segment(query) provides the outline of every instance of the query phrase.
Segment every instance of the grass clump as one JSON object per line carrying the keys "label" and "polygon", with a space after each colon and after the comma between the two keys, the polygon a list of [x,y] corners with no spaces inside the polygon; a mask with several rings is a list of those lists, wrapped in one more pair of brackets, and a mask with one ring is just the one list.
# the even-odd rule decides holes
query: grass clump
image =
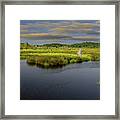
{"label": "grass clump", "polygon": [[42,45],[34,46],[27,44],[28,45],[21,44],[20,54],[20,58],[22,59],[26,59],[28,64],[32,65],[36,65],[45,68],[54,68],[61,67],[68,64],[78,63],[86,61],[99,61],[100,59],[100,48],[97,46],[100,44],[85,43],[87,44],[81,44],[81,46],[88,46],[82,48],[82,55],[79,55],[78,52],[80,49],[80,44],[76,45],[78,44],[70,45],[56,44]]}
{"label": "grass clump", "polygon": [[78,57],[74,58],[76,57],[72,58],[70,55],[69,57],[63,56],[53,56],[55,57],[51,56],[36,56],[38,57],[34,56],[31,56],[27,59],[27,63],[31,65],[34,65],[32,64],[45,68],[52,68],[61,67],[66,65],[70,63],[74,63],[78,62],[76,63],[81,62],[81,59]]}

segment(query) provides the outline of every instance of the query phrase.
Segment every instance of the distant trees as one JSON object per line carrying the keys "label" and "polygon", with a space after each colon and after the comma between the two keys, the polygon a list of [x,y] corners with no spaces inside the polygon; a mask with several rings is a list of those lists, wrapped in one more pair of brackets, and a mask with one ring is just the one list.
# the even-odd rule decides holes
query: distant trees
{"label": "distant trees", "polygon": [[23,49],[35,48],[40,47],[57,47],[55,48],[64,47],[68,47],[81,48],[99,48],[100,47],[100,43],[88,42],[82,42],[84,43],[70,44],[72,45],[66,44],[57,44],[55,43],[51,44],[37,45],[31,45],[27,43],[21,43],[21,44],[20,48]]}
{"label": "distant trees", "polygon": [[100,47],[100,43],[88,42],[82,42],[84,43],[73,44],[69,46],[74,47],[80,48],[81,46],[81,48],[85,47],[90,48],[99,48]]}
{"label": "distant trees", "polygon": [[21,43],[20,45],[20,49],[25,49],[34,48],[34,45],[30,45],[29,43]]}

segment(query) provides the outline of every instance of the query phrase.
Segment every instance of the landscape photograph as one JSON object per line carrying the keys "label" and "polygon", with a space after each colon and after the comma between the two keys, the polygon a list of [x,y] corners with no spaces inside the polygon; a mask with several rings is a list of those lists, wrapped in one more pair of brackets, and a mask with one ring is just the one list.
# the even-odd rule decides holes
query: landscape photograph
{"label": "landscape photograph", "polygon": [[100,20],[20,20],[20,100],[100,100]]}

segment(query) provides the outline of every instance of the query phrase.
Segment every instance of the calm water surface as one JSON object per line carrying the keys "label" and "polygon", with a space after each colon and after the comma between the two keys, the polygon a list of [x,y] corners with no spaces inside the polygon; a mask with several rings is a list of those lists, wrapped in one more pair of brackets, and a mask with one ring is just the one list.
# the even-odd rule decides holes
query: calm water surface
{"label": "calm water surface", "polygon": [[76,64],[74,64],[68,65],[64,67],[56,69],[45,69],[34,66],[31,66],[27,64],[25,60],[21,60],[20,65],[21,69],[19,70],[21,71],[20,76],[20,99],[23,100],[96,100],[100,99],[100,87],[98,83],[100,79],[100,70],[99,63],[93,62],[87,62]]}

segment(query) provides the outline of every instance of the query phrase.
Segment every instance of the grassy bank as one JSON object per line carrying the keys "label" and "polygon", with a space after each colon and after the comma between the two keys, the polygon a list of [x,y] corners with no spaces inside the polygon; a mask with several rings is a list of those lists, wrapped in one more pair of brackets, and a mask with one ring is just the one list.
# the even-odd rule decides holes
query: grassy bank
{"label": "grassy bank", "polygon": [[[99,61],[100,57],[100,52],[99,43],[82,43],[80,44],[68,45],[58,44],[54,44],[40,45],[32,46],[34,45],[25,44],[21,44],[20,54],[21,58],[22,59],[26,59],[28,64],[32,65],[36,65],[41,67],[48,68],[61,67],[68,64],[74,63],[78,63],[86,61]],[[80,49],[81,47],[81,53],[83,54],[79,55],[78,53]]]}

